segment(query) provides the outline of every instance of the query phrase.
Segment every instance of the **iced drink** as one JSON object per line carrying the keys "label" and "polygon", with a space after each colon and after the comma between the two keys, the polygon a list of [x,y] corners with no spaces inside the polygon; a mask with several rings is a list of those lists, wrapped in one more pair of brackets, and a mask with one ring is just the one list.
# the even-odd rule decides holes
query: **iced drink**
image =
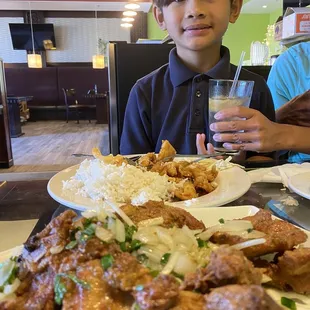
{"label": "iced drink", "polygon": [[[226,108],[234,107],[239,106],[249,107],[251,99],[254,83],[253,81],[239,81],[237,84],[236,90],[233,97],[229,97],[229,95],[233,81],[229,80],[210,80],[209,97],[209,125],[218,121],[213,117],[216,113]],[[223,146],[223,142],[216,142],[213,138],[214,133],[209,129],[209,142],[212,143],[216,151],[227,151]],[[237,118],[224,120],[226,121],[239,119]]]}

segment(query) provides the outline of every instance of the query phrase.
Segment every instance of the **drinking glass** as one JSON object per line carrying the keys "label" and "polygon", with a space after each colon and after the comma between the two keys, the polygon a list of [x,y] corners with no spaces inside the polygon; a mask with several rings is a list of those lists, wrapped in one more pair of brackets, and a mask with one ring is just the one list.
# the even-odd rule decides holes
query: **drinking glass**
{"label": "drinking glass", "polygon": [[[254,81],[245,81],[239,80],[236,85],[235,91],[233,92],[233,96],[230,97],[230,92],[233,84],[233,80],[209,80],[209,125],[218,121],[214,117],[215,114],[223,109],[232,107],[239,106],[249,107],[251,100],[254,85]],[[224,152],[227,151],[223,146],[223,142],[218,142],[214,141],[213,137],[214,133],[209,128],[209,143],[212,143],[216,151]],[[241,119],[237,117],[235,117],[224,121],[237,120]]]}

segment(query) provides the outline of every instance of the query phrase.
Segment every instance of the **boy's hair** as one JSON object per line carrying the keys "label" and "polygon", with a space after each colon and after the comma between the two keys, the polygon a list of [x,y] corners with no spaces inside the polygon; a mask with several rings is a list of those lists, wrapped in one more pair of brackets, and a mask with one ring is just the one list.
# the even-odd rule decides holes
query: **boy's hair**
{"label": "boy's hair", "polygon": [[[175,0],[153,0],[153,4],[157,6],[158,8],[162,9],[163,7],[170,6],[168,5],[174,1]],[[231,4],[232,4],[234,0],[230,0]]]}

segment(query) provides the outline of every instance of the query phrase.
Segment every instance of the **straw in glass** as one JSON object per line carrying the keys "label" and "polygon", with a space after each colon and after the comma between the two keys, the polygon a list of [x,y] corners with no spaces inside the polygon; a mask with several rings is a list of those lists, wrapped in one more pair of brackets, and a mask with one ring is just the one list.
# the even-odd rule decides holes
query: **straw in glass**
{"label": "straw in glass", "polygon": [[236,73],[235,74],[234,80],[229,94],[229,98],[232,98],[234,95],[238,81],[242,66],[245,55],[245,53],[246,52],[242,51],[239,62]]}

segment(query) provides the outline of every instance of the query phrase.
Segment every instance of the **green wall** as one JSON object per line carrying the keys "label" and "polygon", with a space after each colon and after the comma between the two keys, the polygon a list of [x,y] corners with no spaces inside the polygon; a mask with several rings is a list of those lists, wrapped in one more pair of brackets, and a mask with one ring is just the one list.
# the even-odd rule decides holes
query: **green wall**
{"label": "green wall", "polygon": [[148,39],[162,39],[165,37],[166,33],[166,31],[162,31],[159,27],[154,17],[153,18],[153,13],[148,13],[147,19],[148,29]]}
{"label": "green wall", "polygon": [[[236,23],[230,25],[224,37],[223,44],[229,48],[231,53],[231,63],[237,64],[242,51],[244,50],[246,53],[245,60],[250,60],[250,46],[252,41],[259,41],[261,42],[265,39],[268,25],[273,23],[272,20],[275,20],[280,15],[279,10],[275,12],[270,14],[242,14]],[[166,34],[166,32],[162,31],[158,26],[152,14],[153,13],[148,13],[148,39],[162,39]]]}

